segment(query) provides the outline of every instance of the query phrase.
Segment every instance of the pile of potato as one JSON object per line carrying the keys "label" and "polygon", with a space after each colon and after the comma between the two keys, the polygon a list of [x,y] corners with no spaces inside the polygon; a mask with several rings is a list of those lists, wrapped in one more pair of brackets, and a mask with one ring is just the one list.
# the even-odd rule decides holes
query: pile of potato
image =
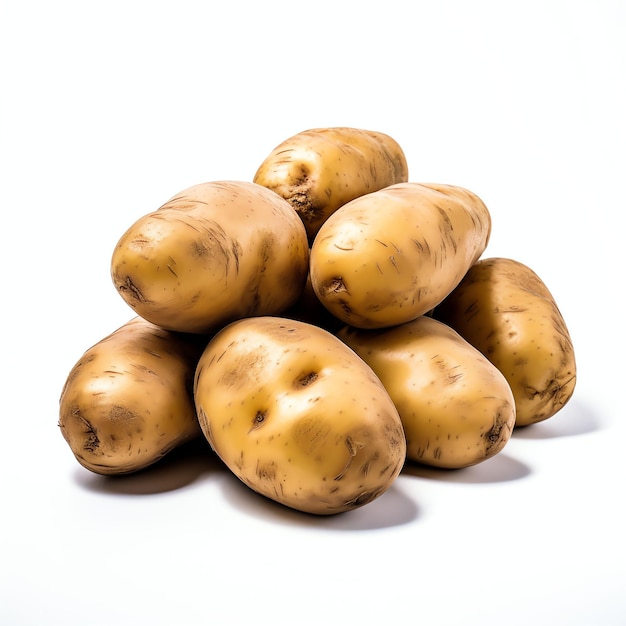
{"label": "pile of potato", "polygon": [[251,181],[214,181],[187,188],[131,225],[113,248],[110,273],[117,291],[134,312],[134,318],[86,351],[69,373],[60,398],[59,427],[79,464],[104,476],[125,474],[146,468],[183,443],[203,436],[226,466],[252,490],[296,510],[319,515],[336,514],[365,505],[385,492],[408,462],[455,470],[490,459],[505,447],[515,427],[525,427],[555,415],[571,398],[576,382],[575,356],[568,329],[551,293],[533,270],[513,258],[484,258],[492,227],[490,212],[477,194],[455,185],[409,182],[406,157],[400,145],[385,133],[343,127],[311,129],[286,139],[267,155]]}

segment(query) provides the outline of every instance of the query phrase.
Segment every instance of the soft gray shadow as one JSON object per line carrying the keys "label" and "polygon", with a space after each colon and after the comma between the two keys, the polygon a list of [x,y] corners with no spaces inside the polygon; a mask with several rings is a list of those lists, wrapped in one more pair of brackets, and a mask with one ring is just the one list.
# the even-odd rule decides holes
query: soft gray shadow
{"label": "soft gray shadow", "polygon": [[412,522],[419,516],[419,510],[417,504],[398,488],[396,484],[392,484],[387,491],[373,501],[354,510],[329,516],[309,514],[285,506],[255,492],[233,475],[221,481],[223,492],[227,500],[239,510],[252,517],[265,519],[271,522],[322,530],[342,530],[353,531],[372,530],[398,526]]}
{"label": "soft gray shadow", "polygon": [[155,464],[144,469],[130,474],[106,476],[90,472],[82,468],[78,468],[75,475],[76,482],[82,487],[90,491],[108,494],[123,495],[154,495],[178,490],[187,487],[208,473],[223,472],[227,471],[221,462],[204,439],[200,438],[170,452]]}
{"label": "soft gray shadow", "polygon": [[560,411],[553,416],[541,422],[527,426],[514,428],[513,435],[514,439],[547,439],[582,435],[597,431],[604,427],[598,415],[587,405],[581,402],[574,396]]}
{"label": "soft gray shadow", "polygon": [[414,462],[407,461],[402,471],[402,475],[408,475],[445,482],[473,484],[496,483],[518,480],[525,478],[531,473],[531,467],[501,452],[493,457],[475,465],[459,469],[442,469],[419,464]]}

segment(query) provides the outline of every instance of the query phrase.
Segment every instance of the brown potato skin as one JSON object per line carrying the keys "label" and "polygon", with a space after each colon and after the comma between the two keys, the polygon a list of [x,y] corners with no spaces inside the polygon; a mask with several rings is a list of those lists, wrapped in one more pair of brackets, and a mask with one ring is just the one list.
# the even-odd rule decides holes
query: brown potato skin
{"label": "brown potato skin", "polygon": [[334,335],[316,326],[296,320],[267,316],[235,321],[217,333],[207,346],[197,366],[194,391],[198,418],[207,441],[229,469],[245,484],[258,493],[296,510],[317,515],[332,515],[364,506],[384,493],[400,473],[406,457],[406,443],[399,415],[386,390],[368,365]]}
{"label": "brown potato skin", "polygon": [[69,372],[60,397],[58,425],[75,458],[82,466],[95,473],[105,475],[119,475],[135,472],[155,463],[175,447],[202,436],[193,401],[193,378],[197,362],[209,338],[167,331],[137,316],[88,349]]}
{"label": "brown potato skin", "polygon": [[432,313],[433,317],[449,325],[485,355],[505,376],[512,388],[516,405],[516,426],[527,426],[550,418],[563,408],[573,394],[577,377],[575,353],[569,330],[552,294],[538,275],[529,267],[514,259],[499,257],[482,259],[472,266],[461,282]]}
{"label": "brown potato skin", "polygon": [[397,141],[387,134],[378,131],[348,127],[329,127],[308,129],[286,139],[273,149],[260,165],[253,178],[254,182],[271,189],[290,203],[301,218],[305,226],[309,241],[312,242],[324,221],[341,206],[359,196],[408,180],[408,166],[405,154]]}
{"label": "brown potato skin", "polygon": [[366,330],[345,326],[337,332],[337,336],[350,346],[374,371],[383,383],[399,412],[407,440],[407,459],[417,463],[445,469],[459,469],[480,463],[498,454],[509,441],[515,422],[515,408],[513,394],[507,381],[498,369],[483,355],[450,327],[428,316],[424,316],[398,326],[379,330]]}
{"label": "brown potato skin", "polygon": [[485,204],[474,192],[457,186],[433,183],[411,183],[396,184],[358,198],[342,206],[329,217],[320,229],[311,247],[310,260],[310,274],[312,286],[320,302],[336,317],[351,326],[362,328],[380,328],[398,325],[416,318],[432,309],[457,285],[469,268],[482,254],[488,243],[491,230],[491,216]]}
{"label": "brown potato skin", "polygon": [[120,296],[138,315],[166,329],[182,332],[209,334],[231,321],[248,316],[281,313],[295,302],[302,292],[308,271],[309,248],[303,224],[287,201],[262,186],[247,181],[213,181],[192,186],[177,194],[158,209],[141,217],[126,230],[115,246],[111,260],[111,279]]}

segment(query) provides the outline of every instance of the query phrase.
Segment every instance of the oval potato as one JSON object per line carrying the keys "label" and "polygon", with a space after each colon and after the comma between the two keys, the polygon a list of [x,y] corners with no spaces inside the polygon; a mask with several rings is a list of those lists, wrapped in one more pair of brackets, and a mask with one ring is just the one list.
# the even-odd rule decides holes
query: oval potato
{"label": "oval potato", "polygon": [[137,471],[153,464],[177,446],[202,436],[193,401],[193,379],[197,362],[208,340],[198,335],[184,335],[167,331],[137,316],[87,350],[70,371],[61,394],[58,423],[62,434],[80,464],[93,472],[104,475],[125,474]]}
{"label": "oval potato", "polygon": [[194,392],[198,417],[203,431],[212,448],[238,478],[256,492],[294,509],[313,514],[328,515],[347,511],[367,504],[386,491],[401,471],[405,458],[406,444],[399,415],[383,385],[368,366],[338,338],[322,329],[304,322],[268,316],[235,321],[219,332],[209,343],[198,364]]}
{"label": "oval potato", "polygon": [[379,330],[366,330],[345,326],[336,335],[353,349],[375,372],[389,393],[401,417],[407,441],[407,459],[434,467],[456,469],[474,465],[492,457],[501,451],[509,440],[515,423],[515,408],[513,394],[505,378],[492,363],[451,328],[429,317],[423,316],[403,325]]}
{"label": "oval potato", "polygon": [[459,282],[472,264],[480,257],[487,245],[491,229],[491,218],[486,206],[474,193],[459,187],[436,184],[402,183],[358,198],[342,206],[321,227],[310,251],[310,275],[313,288],[321,303],[334,315],[348,325],[361,328],[382,328],[404,323],[426,313],[442,300]]}
{"label": "oval potato", "polygon": [[115,247],[111,261],[111,277],[118,292],[139,316],[170,330],[195,333],[211,333],[234,319],[255,315],[278,314],[295,302],[303,290],[308,272],[309,249],[304,226],[287,201],[262,186],[243,181],[216,181],[193,186],[176,195],[157,210],[141,217],[123,234]]}
{"label": "oval potato", "polygon": [[303,221],[310,242],[312,242],[321,225],[340,206],[357,197],[408,179],[408,166],[403,150],[396,140],[384,133],[348,127],[329,127],[303,131],[285,140],[272,150],[259,167],[253,179],[257,183],[273,190],[292,205]]}
{"label": "oval potato", "polygon": [[513,259],[496,257],[479,260],[470,270],[458,286],[432,313],[434,317],[448,324],[485,355],[503,374],[512,388],[516,405],[516,426],[526,426],[546,419],[557,413],[571,398],[576,384],[576,365],[574,349],[568,328],[553,296],[539,276],[529,267]]}

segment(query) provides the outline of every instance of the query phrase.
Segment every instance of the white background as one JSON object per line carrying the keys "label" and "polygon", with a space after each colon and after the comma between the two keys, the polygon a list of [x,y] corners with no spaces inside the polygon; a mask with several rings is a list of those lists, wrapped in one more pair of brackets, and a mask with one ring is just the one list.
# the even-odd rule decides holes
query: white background
{"label": "white background", "polygon": [[[620,0],[333,2],[60,1],[2,0],[0,4],[0,186],[2,249],[2,442],[0,454],[0,621],[2,625],[150,626],[339,624],[516,625],[616,626],[626,624],[626,560],[624,502],[624,338],[621,302],[626,169],[626,4]],[[555,418],[515,434],[500,456],[461,472],[405,471],[384,496],[351,514],[319,519],[288,510],[253,495],[206,453],[174,459],[139,475],[114,481],[80,468],[57,428],[58,400],[65,377],[83,351],[133,316],[110,283],[109,262],[114,244],[131,222],[191,184],[220,179],[251,179],[262,159],[282,140],[306,128],[336,125],[375,129],[390,134],[405,148],[412,181],[456,183],[479,194],[492,212],[493,234],[486,256],[509,256],[530,265],[551,289],[568,324],[577,350],[579,379],[573,399]]]}

